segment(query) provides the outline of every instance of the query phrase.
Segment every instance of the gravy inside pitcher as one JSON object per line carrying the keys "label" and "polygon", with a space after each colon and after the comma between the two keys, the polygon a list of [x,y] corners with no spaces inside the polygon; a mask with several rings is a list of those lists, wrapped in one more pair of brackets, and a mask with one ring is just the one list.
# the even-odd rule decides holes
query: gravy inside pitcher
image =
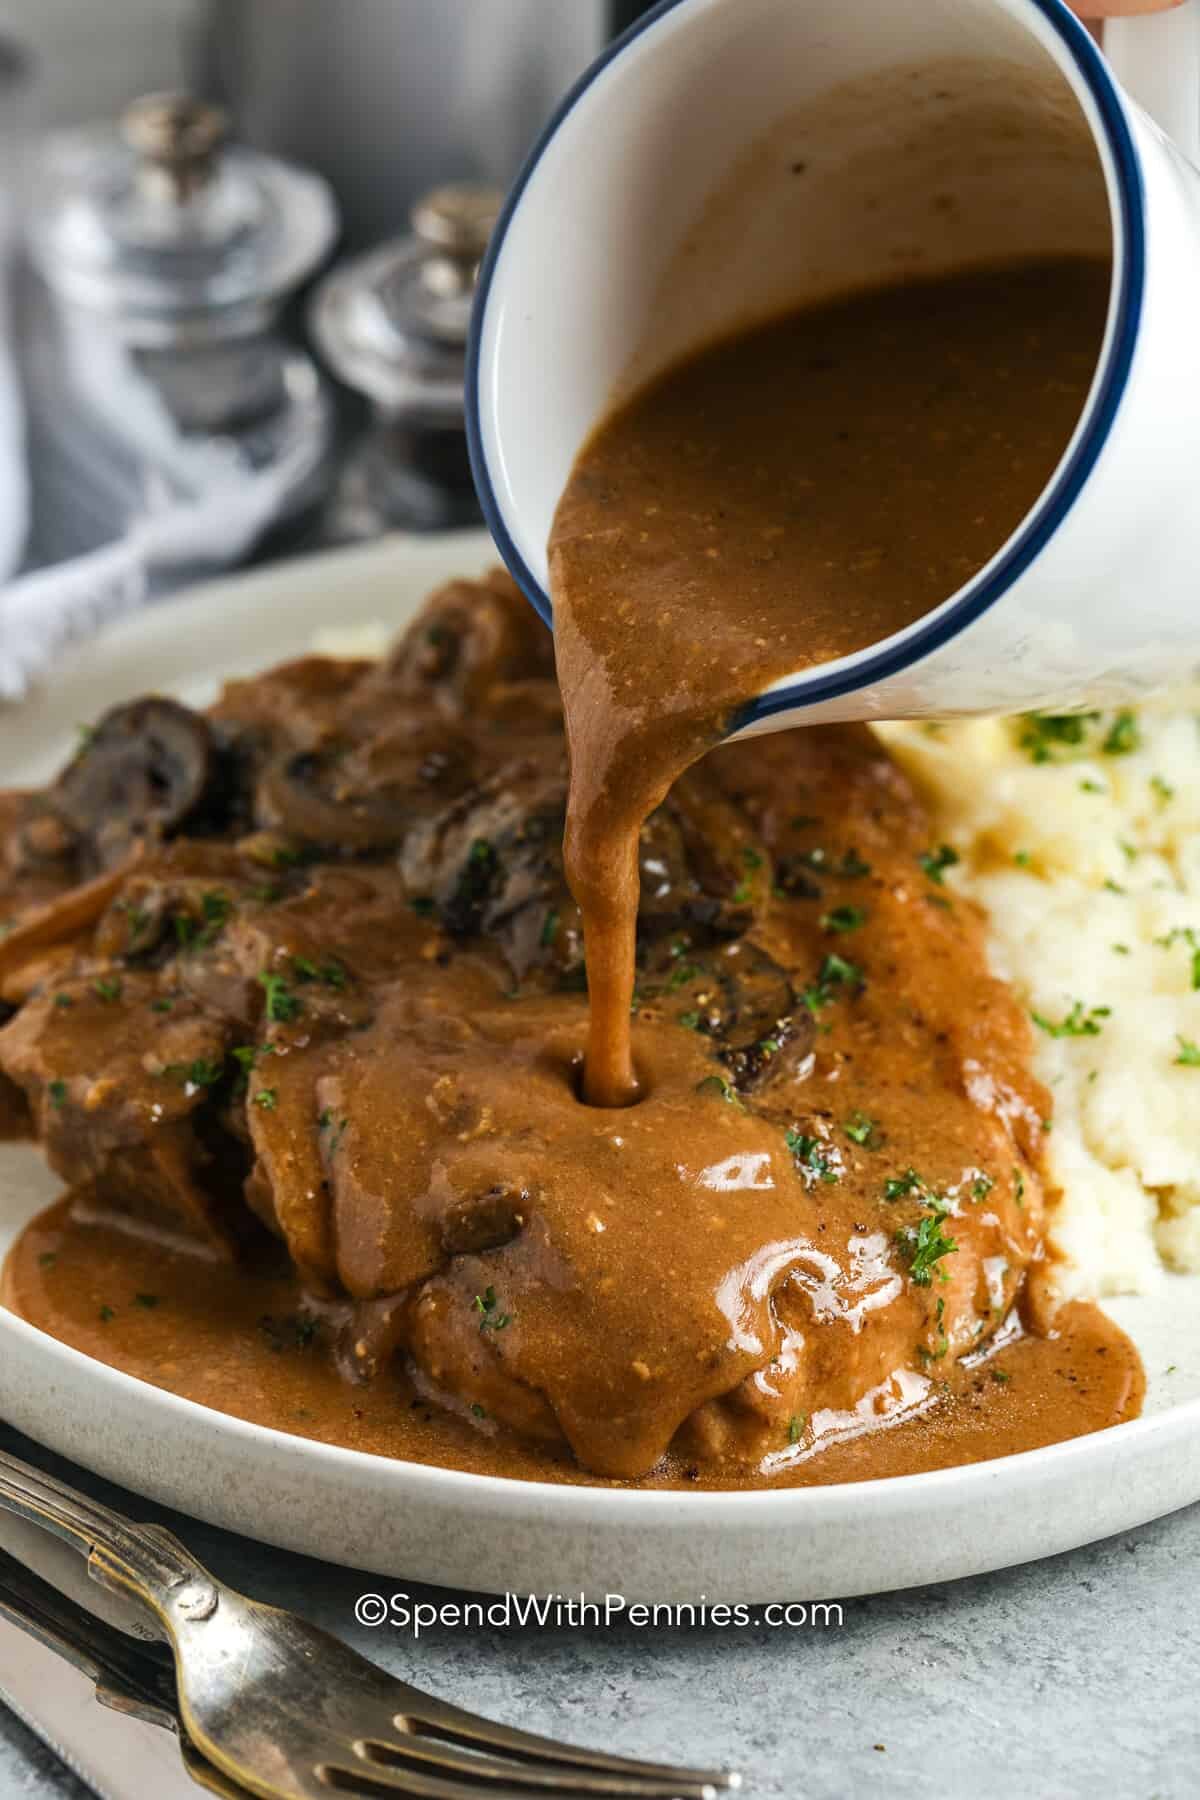
{"label": "gravy inside pitcher", "polygon": [[578,457],[552,522],[550,564],[558,670],[565,706],[571,773],[566,839],[567,875],[584,915],[590,1014],[583,1097],[596,1106],[625,1107],[640,1093],[629,1032],[635,982],[639,829],[679,775],[730,730],[741,707],[782,677],[878,643],[933,610],[987,564],[1039,498],[1075,429],[1096,366],[1109,296],[1110,264],[1098,257],[1035,258],[885,286],[801,310],[714,344],[657,377],[599,426]]}

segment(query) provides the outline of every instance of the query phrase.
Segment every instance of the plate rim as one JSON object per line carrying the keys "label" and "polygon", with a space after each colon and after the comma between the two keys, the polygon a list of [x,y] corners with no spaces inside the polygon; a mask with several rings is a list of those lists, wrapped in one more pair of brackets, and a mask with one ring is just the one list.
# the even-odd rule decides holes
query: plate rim
{"label": "plate rim", "polygon": [[[538,1526],[559,1546],[568,1538],[588,1570],[620,1566],[632,1527],[643,1527],[659,1558],[641,1586],[679,1589],[686,1579],[688,1533],[709,1534],[725,1572],[711,1575],[730,1590],[775,1583],[773,1597],[822,1562],[822,1533],[837,1567],[854,1571],[842,1595],[964,1575],[1048,1555],[1200,1499],[1200,1395],[1163,1405],[1133,1421],[1005,1457],[868,1481],[742,1490],[618,1487],[517,1479],[384,1456],[303,1437],[220,1412],[93,1358],[0,1306],[0,1332],[43,1377],[30,1404],[50,1420],[44,1436],[63,1454],[143,1492],[247,1535],[338,1561],[335,1539],[284,1520],[245,1514],[236,1522],[200,1493],[189,1508],[190,1479],[181,1488],[146,1454],[144,1433],[189,1440],[207,1436],[224,1466],[248,1473],[255,1460],[319,1472],[321,1489],[412,1505],[416,1525],[442,1514],[450,1523],[491,1515],[497,1528]],[[116,681],[126,659],[172,665],[173,674],[150,675],[167,689],[262,661],[253,629],[235,641],[220,635],[243,614],[274,621],[294,605],[323,608],[320,623],[333,629],[388,615],[380,581],[397,576],[397,624],[417,587],[455,578],[496,560],[487,533],[472,531],[433,538],[389,537],[369,545],[324,551],[223,578],[115,623],[64,661],[56,678],[63,708]],[[888,1579],[874,1536],[887,1521],[940,1525],[959,1542],[938,1546],[941,1572]],[[975,1542],[970,1522],[978,1501],[1003,1506],[1040,1493],[1058,1510],[1013,1551]],[[81,1382],[121,1413],[124,1453],[114,1474],[114,1453],[79,1437]],[[0,758],[28,736],[34,760],[58,731],[35,702],[0,722]],[[413,1550],[429,1581],[480,1587],[483,1570],[467,1575],[469,1551],[454,1545]],[[57,1433],[50,1412],[56,1385],[74,1392]],[[277,656],[303,655],[300,632],[316,628],[309,618],[284,640]],[[1110,1484],[1106,1501],[1089,1510],[1087,1485],[1098,1477]],[[1148,1480],[1128,1482],[1114,1499],[1121,1474],[1142,1468]],[[0,1417],[11,1412],[0,1380]],[[198,671],[188,652],[197,647],[205,658]],[[745,1573],[739,1572],[739,1548],[745,1545]],[[530,1568],[536,1545],[521,1553]]]}
{"label": "plate rim", "polygon": [[859,1481],[732,1490],[603,1486],[582,1482],[560,1483],[480,1473],[354,1449],[265,1426],[189,1399],[102,1361],[68,1345],[0,1303],[0,1335],[11,1329],[42,1355],[62,1361],[66,1371],[100,1372],[101,1382],[112,1380],[129,1399],[148,1393],[195,1424],[207,1421],[234,1439],[268,1446],[280,1453],[300,1450],[331,1468],[367,1469],[387,1480],[412,1478],[460,1502],[483,1492],[514,1501],[526,1496],[564,1510],[595,1511],[664,1510],[681,1505],[718,1516],[727,1510],[763,1512],[778,1507],[819,1512],[831,1507],[843,1514],[848,1500],[862,1501],[862,1510],[887,1509],[900,1496],[911,1496],[914,1506],[944,1498],[948,1490],[991,1486],[1002,1467],[1021,1486],[1023,1476],[1054,1472],[1073,1461],[1088,1460],[1121,1442],[1121,1456],[1134,1455],[1149,1441],[1200,1430],[1200,1397],[1076,1437],[1008,1455],[926,1471]]}

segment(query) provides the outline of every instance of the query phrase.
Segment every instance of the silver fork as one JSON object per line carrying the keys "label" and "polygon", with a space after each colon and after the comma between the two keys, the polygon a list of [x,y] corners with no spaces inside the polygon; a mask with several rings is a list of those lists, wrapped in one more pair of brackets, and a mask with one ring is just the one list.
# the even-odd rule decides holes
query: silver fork
{"label": "silver fork", "polygon": [[533,1800],[587,1795],[592,1800],[709,1800],[740,1785],[740,1775],[725,1771],[686,1770],[584,1750],[495,1723],[431,1697],[382,1671],[338,1640],[293,1614],[254,1601],[216,1580],[171,1533],[159,1526],[137,1524],[7,1454],[0,1451],[0,1506],[55,1534],[85,1557],[89,1574],[103,1587],[133,1597],[153,1614],[174,1656],[179,1713],[194,1745],[216,1768],[264,1800],[330,1800],[334,1794],[409,1795],[421,1800]]}

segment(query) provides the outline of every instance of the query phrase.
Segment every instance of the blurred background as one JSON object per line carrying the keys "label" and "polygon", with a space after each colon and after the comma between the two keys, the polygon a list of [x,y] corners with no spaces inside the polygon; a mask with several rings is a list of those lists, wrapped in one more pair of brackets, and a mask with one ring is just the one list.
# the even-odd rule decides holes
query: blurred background
{"label": "blurred background", "polygon": [[0,0],[0,699],[18,697],[59,649],[110,617],[225,567],[400,530],[446,530],[478,522],[463,433],[464,349],[475,275],[504,191],[559,98],[603,46],[647,8],[639,0]]}

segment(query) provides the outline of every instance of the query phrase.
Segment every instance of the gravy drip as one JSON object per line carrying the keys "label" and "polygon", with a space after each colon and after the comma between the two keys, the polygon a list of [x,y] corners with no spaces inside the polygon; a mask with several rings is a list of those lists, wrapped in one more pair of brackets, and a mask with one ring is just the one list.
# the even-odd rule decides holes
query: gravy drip
{"label": "gravy drip", "polygon": [[914,623],[971,579],[1016,529],[1048,482],[1080,417],[1101,341],[1111,272],[1100,259],[1066,258],[1008,265],[886,287],[797,312],[706,349],[648,385],[602,424],[580,455],[557,509],[549,545],[556,648],[570,754],[570,792],[565,843],[567,875],[584,917],[591,1012],[584,1081],[584,1098],[599,1107],[628,1106],[640,1093],[630,1036],[638,895],[638,833],[680,774],[733,727],[740,709],[781,677],[863,650]]}

